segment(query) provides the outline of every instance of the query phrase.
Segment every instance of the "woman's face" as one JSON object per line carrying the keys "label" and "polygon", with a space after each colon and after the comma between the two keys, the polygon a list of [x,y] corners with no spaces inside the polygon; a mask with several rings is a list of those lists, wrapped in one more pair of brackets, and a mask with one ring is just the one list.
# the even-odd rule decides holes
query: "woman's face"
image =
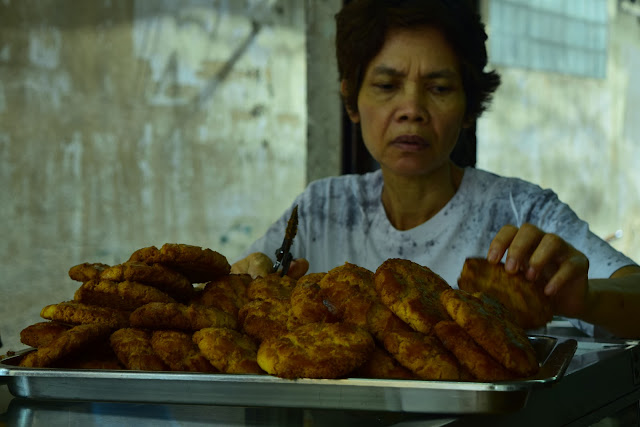
{"label": "woman's face", "polygon": [[378,55],[368,64],[358,98],[358,112],[349,112],[353,122],[360,122],[364,141],[368,150],[384,171],[403,176],[427,175],[446,164],[458,138],[464,119],[466,103],[459,62],[453,50],[439,31],[431,28],[392,30]]}

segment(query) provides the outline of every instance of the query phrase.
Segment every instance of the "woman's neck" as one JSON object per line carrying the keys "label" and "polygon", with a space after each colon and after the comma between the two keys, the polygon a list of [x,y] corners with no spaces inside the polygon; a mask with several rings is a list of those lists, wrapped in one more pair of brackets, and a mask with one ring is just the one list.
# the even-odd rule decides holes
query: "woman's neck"
{"label": "woman's neck", "polygon": [[459,187],[465,171],[449,161],[447,164],[427,176],[411,177],[400,176],[383,172],[384,182],[381,199],[389,220],[394,227],[399,230],[408,230],[425,222],[434,216],[453,198]]}

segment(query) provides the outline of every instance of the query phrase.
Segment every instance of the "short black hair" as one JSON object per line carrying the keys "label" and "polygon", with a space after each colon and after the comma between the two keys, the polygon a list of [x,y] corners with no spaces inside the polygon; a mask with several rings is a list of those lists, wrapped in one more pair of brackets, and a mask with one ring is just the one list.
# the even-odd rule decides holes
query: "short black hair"
{"label": "short black hair", "polygon": [[484,71],[488,61],[486,46],[487,35],[479,14],[474,11],[465,0],[352,0],[335,15],[336,23],[336,39],[335,43],[339,77],[346,85],[346,94],[342,97],[346,107],[349,111],[357,112],[357,100],[366,68],[370,62],[381,50],[390,30],[407,28],[432,27],[441,31],[454,50],[461,64],[462,80],[467,102],[465,120],[469,123],[473,122],[487,109],[493,94],[500,84],[500,75],[495,71]]}

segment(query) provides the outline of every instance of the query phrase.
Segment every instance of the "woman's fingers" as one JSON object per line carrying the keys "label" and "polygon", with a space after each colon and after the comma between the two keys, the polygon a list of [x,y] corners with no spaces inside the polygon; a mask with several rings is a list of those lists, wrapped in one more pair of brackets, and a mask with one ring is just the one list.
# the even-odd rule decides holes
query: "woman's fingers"
{"label": "woman's fingers", "polygon": [[309,266],[309,261],[303,258],[293,259],[290,265],[288,270],[287,275],[296,280],[305,275],[308,270]]}
{"label": "woman's fingers", "polygon": [[544,234],[542,238],[529,259],[529,265],[525,276],[530,280],[535,280],[542,276],[549,279],[555,274],[557,269],[562,265],[565,260],[572,256],[574,248],[558,236],[550,233],[551,234]]}
{"label": "woman's fingers", "polygon": [[588,274],[589,264],[587,257],[580,252],[576,250],[573,254],[564,260],[555,273],[550,279],[546,285],[544,291],[546,295],[551,296],[555,295],[562,290],[565,285],[581,278],[587,279]]}
{"label": "woman's fingers", "polygon": [[249,274],[254,279],[259,276],[265,276],[272,272],[273,267],[273,263],[269,257],[263,253],[257,252],[251,254],[235,263],[231,267],[231,274]]}
{"label": "woman's fingers", "polygon": [[529,267],[529,260],[533,253],[539,245],[544,236],[544,232],[538,228],[530,224],[523,224],[518,230],[512,241],[507,253],[507,257],[505,263],[505,269],[510,273],[514,273],[520,271],[527,271]]}
{"label": "woman's fingers", "polygon": [[529,268],[529,262],[532,255],[539,245],[545,235],[543,231],[536,227],[530,224],[523,224],[520,228],[510,225],[504,226],[495,236],[490,246],[488,260],[494,263],[498,262],[506,251],[505,270],[510,273],[515,273],[519,271],[527,271]]}
{"label": "woman's fingers", "polygon": [[490,246],[488,258],[490,262],[499,262],[506,252],[505,268],[508,272],[513,273],[523,270],[528,280],[544,282],[544,293],[553,298],[553,304],[557,312],[564,315],[579,313],[584,307],[587,289],[589,263],[587,257],[559,236],[551,233],[546,233],[531,224],[524,224],[519,228],[509,225],[502,228],[497,234]]}
{"label": "woman's fingers", "polygon": [[498,263],[502,258],[511,244],[518,230],[518,228],[512,225],[504,225],[498,232],[490,244],[487,260],[492,263]]}

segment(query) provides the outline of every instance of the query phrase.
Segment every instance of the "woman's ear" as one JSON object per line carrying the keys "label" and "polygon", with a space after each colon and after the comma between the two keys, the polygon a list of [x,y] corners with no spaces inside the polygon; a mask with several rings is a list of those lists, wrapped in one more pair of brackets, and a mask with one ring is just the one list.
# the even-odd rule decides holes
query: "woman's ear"
{"label": "woman's ear", "polygon": [[359,123],[360,119],[359,112],[351,110],[349,106],[347,101],[348,97],[347,84],[345,79],[341,80],[340,90],[347,113],[350,119],[354,123]]}

